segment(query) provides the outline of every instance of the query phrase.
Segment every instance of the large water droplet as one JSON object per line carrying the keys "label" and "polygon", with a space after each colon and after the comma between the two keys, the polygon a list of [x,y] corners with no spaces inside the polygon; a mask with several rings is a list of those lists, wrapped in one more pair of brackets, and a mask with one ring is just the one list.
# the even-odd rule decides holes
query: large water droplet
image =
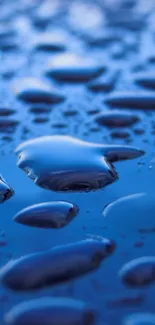
{"label": "large water droplet", "polygon": [[61,282],[68,281],[72,279],[94,270],[99,267],[103,259],[112,254],[115,248],[115,243],[112,241],[101,237],[99,238],[94,238],[85,240],[71,244],[56,247],[44,252],[36,253],[28,255],[16,260],[12,260],[1,269],[0,274],[0,279],[1,283],[13,290],[23,290],[38,289],[42,287],[55,284]]}
{"label": "large water droplet", "polygon": [[72,203],[60,201],[55,201],[57,202],[50,202],[42,203],[30,206],[20,211],[15,215],[14,220],[19,223],[34,227],[49,228],[61,228],[65,226],[77,215],[78,211],[78,207],[72,204]]}
{"label": "large water droplet", "polygon": [[18,156],[18,166],[29,174],[27,175],[34,180],[36,184],[47,189],[58,191],[83,191],[94,190],[105,186],[113,182],[117,179],[117,175],[113,166],[111,163],[112,162],[124,159],[132,159],[141,156],[144,152],[132,147],[115,145],[111,146],[90,143],[67,136],[48,136],[44,137],[40,137],[26,142],[22,144],[16,149],[16,153]]}

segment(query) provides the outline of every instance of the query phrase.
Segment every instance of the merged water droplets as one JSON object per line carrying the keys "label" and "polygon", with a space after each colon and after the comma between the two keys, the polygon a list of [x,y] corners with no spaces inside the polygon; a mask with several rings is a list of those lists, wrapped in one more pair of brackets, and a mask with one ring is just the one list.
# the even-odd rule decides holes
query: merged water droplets
{"label": "merged water droplets", "polygon": [[46,137],[40,137],[26,142],[22,144],[16,149],[16,153],[18,156],[18,166],[22,169],[27,172],[28,176],[34,180],[36,184],[47,189],[58,191],[85,191],[94,190],[105,186],[113,182],[117,179],[117,174],[112,164],[112,162],[124,159],[130,159],[138,157],[144,154],[144,152],[138,149],[126,146],[121,146],[117,145],[111,146],[90,143],[67,136],[48,136]]}
{"label": "merged water droplets", "polygon": [[60,201],[55,201],[57,202],[49,202],[37,204],[26,208],[20,211],[15,215],[14,220],[19,223],[34,227],[49,228],[61,228],[67,225],[76,216],[78,212],[78,208],[77,206],[72,204],[72,203]]}
{"label": "merged water droplets", "polygon": [[65,325],[90,325],[94,323],[95,319],[95,310],[85,303],[78,300],[71,299],[67,298],[42,298],[34,300],[27,301],[18,305],[15,307],[5,315],[5,320],[6,324],[11,325],[22,325],[26,324],[33,325],[43,325],[46,321],[46,325],[53,325],[55,324],[60,325],[64,324]]}
{"label": "merged water droplets", "polygon": [[141,257],[131,261],[123,266],[119,273],[119,275],[124,284],[135,287],[142,286],[149,284],[155,281],[155,258],[154,256],[148,257]]}
{"label": "merged water droplets", "polygon": [[24,78],[26,79],[22,79],[15,82],[14,89],[16,96],[20,99],[26,102],[35,103],[48,103],[55,104],[64,101],[65,98],[63,94],[57,90],[49,86],[49,85],[38,79],[32,78]]}
{"label": "merged water droplets", "polygon": [[12,260],[1,269],[0,274],[0,280],[2,284],[8,287],[13,290],[23,290],[38,289],[42,287],[52,285],[73,279],[94,270],[99,267],[103,259],[107,257],[112,254],[115,248],[115,243],[112,241],[101,237],[99,238],[94,238],[81,241],[72,244],[68,244],[63,246],[59,246],[47,251],[28,255],[16,260]]}
{"label": "merged water droplets", "polygon": [[[137,158],[144,154],[142,150],[134,147],[109,145],[109,138],[116,143],[133,141],[136,145],[145,140],[144,146],[150,155],[151,147],[146,142],[154,142],[153,122],[148,129],[154,112],[144,112],[138,113],[132,109],[155,110],[155,94],[149,90],[155,89],[153,58],[149,61],[154,33],[154,11],[151,9],[151,17],[144,15],[152,0],[106,0],[102,1],[54,0],[26,0],[10,1],[0,1],[1,21],[0,25],[1,75],[1,92],[0,127],[2,146],[1,154],[8,147],[10,152],[18,141],[21,135],[22,139],[56,133],[82,136],[94,141],[106,141],[106,145],[91,143],[68,137],[53,136],[37,138],[24,143],[17,148],[18,164],[36,184],[49,190],[79,192],[99,189],[119,179],[112,162],[126,159]],[[131,308],[127,311],[132,313],[134,307],[139,308],[145,304],[150,305],[149,291],[146,297],[140,287],[147,283],[154,283],[154,269],[148,257],[142,261],[135,261],[130,267],[124,266],[118,278],[118,265],[123,265],[127,255],[132,260],[134,253],[144,253],[151,243],[155,232],[154,213],[154,198],[152,194],[138,193],[118,200],[108,205],[104,210],[100,228],[98,216],[102,206],[124,191],[131,188],[129,181],[131,172],[131,182],[135,183],[137,189],[143,187],[147,175],[153,181],[153,171],[152,164],[146,175],[147,163],[140,169],[138,165],[147,162],[147,158],[134,163],[120,164],[121,182],[102,192],[86,195],[78,194],[74,196],[83,212],[76,225],[73,220],[78,213],[78,207],[70,202],[69,193],[64,194],[59,200],[66,196],[69,202],[59,201],[53,203],[49,197],[61,194],[48,193],[32,186],[30,193],[27,179],[23,185],[21,172],[16,168],[12,175],[16,185],[26,186],[26,208],[22,210],[23,203],[18,207],[19,196],[5,206],[0,219],[11,239],[11,252],[20,255],[25,249],[29,252],[35,247],[46,248],[50,240],[51,246],[66,243],[72,237],[87,229],[99,233],[107,232],[108,237],[112,230],[112,237],[124,243],[113,260],[109,261],[97,275],[98,279],[91,277],[80,281],[73,287],[72,282],[62,287],[52,289],[52,295],[65,293],[84,297],[94,302],[103,313],[98,323],[111,325],[125,322],[125,324],[154,323],[154,316],[142,314],[135,321],[136,314],[124,319],[126,308]],[[16,290],[29,290],[49,287],[75,278],[99,267],[103,259],[114,251],[115,243],[108,239],[93,237],[81,242],[55,247],[45,252],[27,255],[6,265],[1,271],[1,282],[9,288]],[[46,298],[27,302],[14,308],[5,318],[5,324],[19,325],[44,324],[85,325],[94,323],[94,312],[83,303],[69,300]],[[0,202],[4,201],[13,195],[13,191],[3,179],[0,179]],[[10,258],[9,245],[5,248],[6,240],[2,238],[0,246],[4,246],[1,253],[1,266],[5,258]],[[14,218],[17,223],[33,227],[49,228],[48,232],[44,230],[27,229],[20,225],[11,224],[11,217],[18,211]],[[120,280],[127,286],[140,290],[140,293],[123,293],[124,288]],[[50,202],[27,205],[36,203],[37,190],[46,201],[46,194]],[[6,166],[2,156],[2,171],[12,167],[9,155]],[[1,314],[12,302],[7,292],[8,306],[1,307],[0,322],[2,324]],[[15,79],[15,90],[14,95],[9,87]],[[72,221],[69,229],[55,230],[66,226]],[[107,303],[107,290],[112,299]],[[138,138],[145,130],[145,139]],[[85,216],[85,208],[89,209],[90,214]],[[18,237],[15,227],[21,231]],[[91,287],[92,280],[98,284]],[[119,308],[119,312],[115,313],[114,308]],[[54,108],[55,103],[62,103]],[[115,290],[117,297],[112,296]],[[67,287],[72,287],[72,293]]]}

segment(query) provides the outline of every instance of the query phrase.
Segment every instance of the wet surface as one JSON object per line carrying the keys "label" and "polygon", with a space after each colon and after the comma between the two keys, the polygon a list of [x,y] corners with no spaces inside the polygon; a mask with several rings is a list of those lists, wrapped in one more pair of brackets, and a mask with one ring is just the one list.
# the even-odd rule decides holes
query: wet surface
{"label": "wet surface", "polygon": [[[91,321],[96,325],[121,325],[154,324],[154,281],[150,280],[149,285],[128,286],[123,282],[119,272],[128,263],[138,258],[154,256],[155,212],[154,195],[155,173],[155,119],[154,115],[155,103],[155,64],[154,53],[155,13],[154,0],[123,0],[111,0],[99,1],[25,0],[11,1],[7,0],[0,3],[1,20],[0,25],[0,137],[1,149],[0,172],[6,181],[1,180],[0,189],[1,207],[0,226],[0,264],[1,270],[9,262],[31,254],[42,254],[59,246],[74,245],[74,243],[87,240],[89,234],[101,236],[115,241],[117,245],[113,253],[101,263],[100,267],[80,277],[75,278],[70,274],[70,281],[60,282],[53,286],[46,285],[37,290],[13,291],[0,284],[0,324],[4,325],[4,316],[12,307],[29,300],[46,297],[67,297],[87,303],[97,309],[98,318]],[[47,203],[54,201],[74,202],[79,208],[79,213],[63,229],[46,229],[27,226],[13,221],[14,216],[24,209],[43,202]],[[39,139],[37,153],[34,145],[31,153],[26,141],[46,136],[62,136],[64,140],[66,135],[73,138],[71,151],[62,141],[55,140],[55,149],[46,144],[42,146]],[[18,159],[13,151],[23,142],[24,159],[20,162],[32,180],[16,166]],[[135,269],[139,271],[136,277],[140,280],[152,279],[147,263]],[[48,161],[50,166],[49,174],[56,165],[56,182],[47,172]],[[35,279],[45,269],[41,262],[40,269],[35,270]],[[38,187],[33,181],[39,175],[41,181]],[[83,141],[78,151],[75,145],[75,141]],[[90,177],[91,168],[95,168],[95,177]],[[83,173],[79,183],[79,171]],[[81,156],[81,147],[84,142],[84,146]],[[15,319],[10,324],[17,324]],[[20,271],[19,278],[24,274]],[[75,174],[69,174],[71,169]],[[64,257],[61,261],[66,264]],[[115,115],[116,110],[120,112]]]}

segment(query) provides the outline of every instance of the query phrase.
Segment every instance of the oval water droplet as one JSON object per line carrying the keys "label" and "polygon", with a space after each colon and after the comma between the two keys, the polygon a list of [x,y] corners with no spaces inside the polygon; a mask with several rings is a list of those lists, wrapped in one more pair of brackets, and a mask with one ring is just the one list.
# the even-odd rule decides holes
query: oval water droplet
{"label": "oval water droplet", "polygon": [[0,280],[2,284],[13,290],[23,290],[38,289],[42,287],[56,284],[60,282],[68,281],[74,278],[78,277],[87,273],[94,270],[99,267],[103,259],[112,254],[115,248],[115,242],[104,238],[99,238],[95,239],[93,238],[74,243],[55,247],[50,250],[38,253],[31,254],[9,262],[1,269],[0,274]]}
{"label": "oval water droplet", "polygon": [[144,286],[151,283],[155,281],[155,257],[153,256],[150,256],[146,257],[141,257],[131,261],[124,265],[120,271],[119,270],[119,275],[123,283],[127,285],[128,286],[135,287]]}
{"label": "oval water droplet", "polygon": [[0,41],[0,50],[5,52],[10,51],[16,50],[18,47],[18,43],[16,38],[12,37],[3,37],[5,38],[1,38]]}
{"label": "oval water droplet", "polygon": [[27,78],[16,81],[14,88],[15,93],[18,98],[24,101],[32,103],[48,103],[55,104],[61,102],[65,99],[61,92],[49,86],[49,85],[42,81],[38,79],[32,78]]}
{"label": "oval water droplet", "polygon": [[11,325],[22,325],[26,324],[33,325],[42,325],[46,323],[46,325],[50,325],[54,324],[59,325],[75,325],[91,325],[95,320],[95,310],[82,301],[70,299],[66,297],[67,298],[44,298],[36,299],[24,302],[11,309],[4,317],[6,324]]}
{"label": "oval water droplet", "polygon": [[[119,199],[109,204],[104,208],[103,213],[105,225],[111,230],[113,229],[118,234],[122,233],[127,232],[128,236],[132,235],[137,234],[138,231],[143,230],[144,232],[150,229],[155,229],[155,220],[154,216],[155,212],[155,204],[153,195],[145,193],[138,193],[119,198]],[[149,215],[149,220],[148,218]]]}
{"label": "oval water droplet", "polygon": [[35,41],[33,45],[33,47],[35,50],[57,52],[65,51],[66,50],[66,46],[63,37],[61,37],[61,35],[57,33],[51,34],[53,33],[47,33],[47,32],[38,36],[38,37]]}
{"label": "oval water droplet", "polygon": [[127,108],[139,109],[146,110],[152,109],[153,111],[155,107],[155,96],[153,93],[147,92],[133,92],[130,91],[126,92],[114,92],[106,97],[104,102],[112,107]]}
{"label": "oval water droplet", "polygon": [[43,124],[48,122],[49,120],[49,118],[47,117],[37,117],[33,119],[33,123],[38,124]]}
{"label": "oval water droplet", "polygon": [[51,107],[43,105],[44,104],[37,104],[37,105],[30,107],[29,111],[32,113],[37,115],[38,114],[50,113],[51,111]]}
{"label": "oval water droplet", "polygon": [[130,112],[123,112],[118,110],[114,110],[112,111],[106,111],[102,113],[95,116],[95,121],[100,125],[102,125],[110,127],[123,127],[130,126],[134,124],[138,121],[139,121],[139,116]]}
{"label": "oval water droplet", "polygon": [[114,139],[126,139],[130,138],[130,133],[129,132],[124,130],[125,131],[121,130],[120,131],[118,130],[114,131],[113,130],[110,134],[110,136]]}
{"label": "oval water droplet", "polygon": [[16,111],[10,108],[0,108],[0,115],[1,117],[13,115]]}
{"label": "oval water droplet", "polygon": [[37,204],[28,207],[20,211],[15,215],[14,220],[15,221],[19,223],[34,227],[49,228],[61,228],[67,225],[76,216],[78,212],[78,208],[77,206],[72,204],[72,203],[60,201],[55,201],[57,202],[49,202]]}
{"label": "oval water droplet", "polygon": [[4,119],[0,119],[0,133],[13,133],[16,129],[17,125],[18,127],[19,122],[18,120],[12,119],[6,119],[2,118]]}
{"label": "oval water droplet", "polygon": [[46,70],[46,74],[50,77],[52,77],[58,81],[67,82],[87,82],[94,78],[98,76],[104,71],[105,67],[93,61],[87,60],[83,58],[80,58],[72,54],[68,54],[64,55],[60,55],[50,61],[48,65]]}
{"label": "oval water droplet", "polygon": [[145,87],[146,88],[154,90],[155,88],[155,73],[147,71],[143,71],[145,72],[140,72],[135,74],[134,77],[133,76],[135,82],[141,86]]}

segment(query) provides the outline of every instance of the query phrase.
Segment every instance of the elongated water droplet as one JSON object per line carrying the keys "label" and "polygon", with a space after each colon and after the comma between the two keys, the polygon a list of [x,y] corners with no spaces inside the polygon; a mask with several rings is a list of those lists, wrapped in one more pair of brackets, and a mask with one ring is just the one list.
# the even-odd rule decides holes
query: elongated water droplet
{"label": "elongated water droplet", "polygon": [[15,215],[14,220],[15,221],[19,223],[34,227],[49,228],[61,228],[65,226],[77,215],[78,211],[78,207],[72,204],[72,203],[60,201],[56,201],[54,202],[50,202],[42,203],[30,206],[20,211]]}

